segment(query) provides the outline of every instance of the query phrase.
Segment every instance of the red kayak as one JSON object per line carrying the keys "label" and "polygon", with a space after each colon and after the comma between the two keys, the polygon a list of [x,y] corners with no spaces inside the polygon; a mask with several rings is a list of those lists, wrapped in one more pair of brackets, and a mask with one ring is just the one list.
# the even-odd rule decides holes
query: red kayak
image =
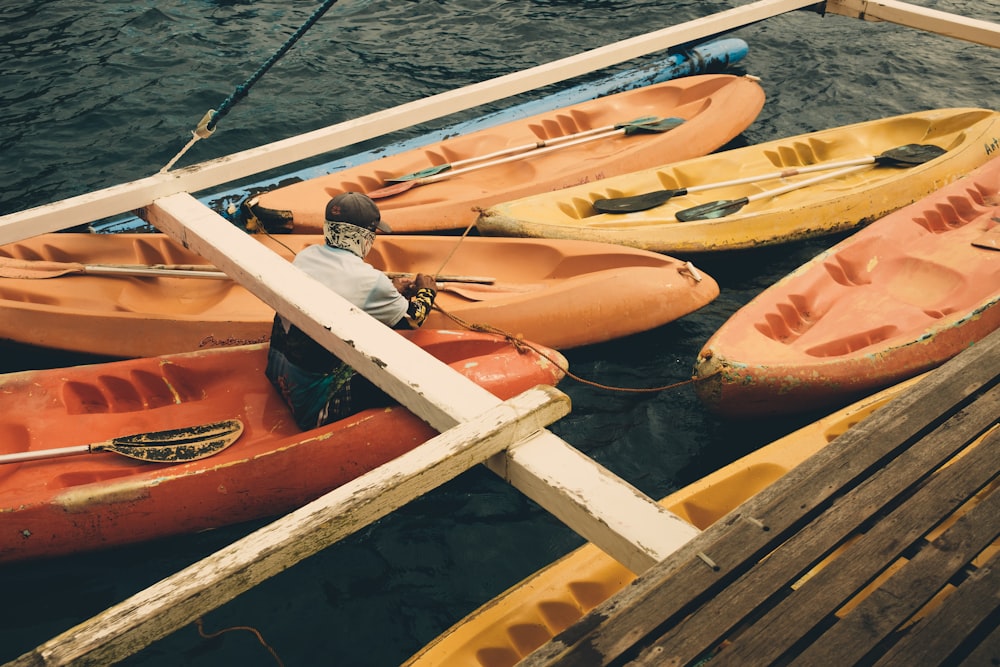
{"label": "red kayak", "polygon": [[[0,563],[56,556],[197,531],[288,512],[409,451],[435,435],[436,431],[403,407],[367,410],[319,429],[300,432],[283,401],[265,377],[267,346],[262,344],[58,369],[27,371],[0,375]],[[423,329],[402,335],[504,400],[540,384],[554,385],[563,377],[567,362],[557,351],[535,345],[538,351],[520,352],[501,337],[488,334]],[[172,451],[162,445],[191,436],[178,455],[165,463],[131,459],[117,450],[86,452],[52,458],[54,451],[113,440],[148,443],[153,434],[171,432],[160,444],[133,446],[138,451]],[[204,459],[187,458],[197,447],[222,449]],[[206,437],[205,425],[222,423],[218,438]]]}

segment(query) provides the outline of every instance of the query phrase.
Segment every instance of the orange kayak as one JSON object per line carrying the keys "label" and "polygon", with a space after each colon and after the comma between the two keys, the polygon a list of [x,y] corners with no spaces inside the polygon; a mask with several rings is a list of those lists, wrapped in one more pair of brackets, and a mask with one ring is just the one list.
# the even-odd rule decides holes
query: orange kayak
{"label": "orange kayak", "polygon": [[[181,277],[190,273],[176,270],[168,278],[147,273],[149,265],[194,265],[206,261],[163,234],[48,234],[0,247],[0,338],[43,347],[117,357],[151,356],[267,341],[274,311],[238,283],[225,279]],[[441,280],[436,310],[425,323],[424,328],[457,329],[471,324],[486,325],[560,350],[600,342],[659,327],[708,304],[720,294],[715,280],[683,261],[651,252],[591,242],[380,235],[367,259],[375,267],[388,272],[425,273],[489,279],[489,284]],[[274,239],[258,234],[260,241],[286,258],[306,246],[323,242],[318,235],[284,235]],[[115,265],[140,266],[135,275],[103,274]]]}
{"label": "orange kayak", "polygon": [[[540,192],[555,190],[662,164],[665,156],[674,161],[708,154],[735,138],[753,122],[764,105],[765,93],[754,77],[717,74],[686,77],[608,96],[477,131],[323,176],[282,187],[250,198],[242,207],[243,221],[250,229],[262,225],[270,230],[287,230],[297,233],[322,233],[325,205],[331,197],[345,191],[364,192],[377,199],[383,216],[395,232],[420,232],[466,228],[475,221],[478,208]],[[614,127],[642,118],[675,119],[683,122],[667,131],[638,131],[628,134]],[[389,186],[405,190],[383,197],[377,192]],[[422,173],[423,177],[396,182],[392,180]]]}
{"label": "orange kayak", "polygon": [[[408,451],[437,434],[427,424],[402,407],[368,410],[321,428],[300,432],[284,403],[265,377],[267,345],[252,345],[160,357],[0,375],[0,547],[0,563],[68,554],[207,529],[288,512]],[[543,349],[548,359],[532,351],[523,354],[498,336],[477,333],[422,330],[402,335],[504,400],[540,384],[554,385],[564,376],[565,360],[556,351]],[[234,419],[242,421],[243,431],[231,446],[207,458],[170,463],[140,462],[111,451],[18,461],[3,461],[33,452],[96,443],[123,436],[180,429]]]}
{"label": "orange kayak", "polygon": [[810,410],[850,400],[938,366],[1000,326],[1000,158],[994,158],[975,171],[919,201],[882,218],[818,256],[768,288],[734,314],[705,344],[695,364],[696,392],[707,408],[726,416],[745,417]]}

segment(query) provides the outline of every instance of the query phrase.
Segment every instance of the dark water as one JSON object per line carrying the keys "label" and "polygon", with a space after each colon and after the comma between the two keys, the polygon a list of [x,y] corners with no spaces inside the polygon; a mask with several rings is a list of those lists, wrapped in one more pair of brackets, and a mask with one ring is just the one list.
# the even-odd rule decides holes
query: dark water
{"label": "dark water", "polygon": [[[0,215],[153,174],[179,151],[206,110],[217,107],[301,26],[319,3],[298,1],[116,0],[69,2],[32,0],[0,6]],[[581,542],[576,535],[482,468],[476,469],[205,616],[206,631],[243,625],[257,628],[286,665],[393,665],[403,660],[466,613]],[[342,0],[234,107],[211,139],[197,143],[181,166],[244,149],[729,8],[737,2],[677,0],[360,1]],[[761,78],[769,100],[742,140],[751,143],[884,116],[947,106],[1000,107],[996,84],[1000,55],[993,50],[899,27],[798,11],[733,33],[751,45],[743,70]],[[566,440],[656,498],[803,424],[809,416],[750,424],[724,422],[703,411],[687,387],[650,394],[617,394],[569,381],[561,387],[573,397],[573,413],[552,428]],[[260,523],[129,548],[0,569],[0,663],[14,657],[248,533]],[[731,313],[765,287],[837,239],[829,239],[719,258],[697,258],[698,266],[720,281],[722,296],[705,309],[653,332],[568,353],[573,372],[583,377],[614,386],[655,387],[687,379],[699,347]],[[249,632],[203,640],[191,625],[156,643],[125,662],[130,665],[276,664]],[[0,348],[0,371],[64,365],[91,360],[8,345]],[[1000,20],[998,0],[927,1],[935,8],[993,21]]]}

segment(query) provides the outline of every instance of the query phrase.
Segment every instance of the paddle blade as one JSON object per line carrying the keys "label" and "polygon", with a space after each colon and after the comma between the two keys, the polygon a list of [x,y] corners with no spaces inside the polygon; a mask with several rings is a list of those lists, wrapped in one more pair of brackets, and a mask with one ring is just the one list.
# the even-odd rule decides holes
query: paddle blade
{"label": "paddle blade", "polygon": [[110,451],[134,459],[150,462],[182,462],[198,460],[217,454],[230,446],[241,436],[244,427],[240,420],[233,419],[215,423],[149,433],[144,433],[118,437],[107,442],[92,445],[91,452]]}
{"label": "paddle blade", "polygon": [[593,208],[600,213],[617,214],[636,212],[652,209],[665,203],[673,197],[685,194],[687,190],[662,190],[650,192],[635,196],[618,198],[600,199],[593,201]]}
{"label": "paddle blade", "polygon": [[448,163],[425,168],[421,170],[402,176],[386,179],[386,183],[397,183],[432,176],[447,171],[452,168],[452,164]]}
{"label": "paddle blade", "polygon": [[749,201],[746,197],[736,200],[721,200],[700,205],[679,211],[675,215],[677,220],[683,222],[707,219],[714,219],[727,216],[737,212],[743,208]]}
{"label": "paddle blade", "polygon": [[661,133],[673,129],[681,124],[685,121],[680,118],[665,118],[657,122],[651,123],[628,124],[623,126],[625,136],[641,133]]}
{"label": "paddle blade", "polygon": [[0,278],[27,279],[40,279],[53,278],[71,274],[82,274],[86,271],[84,265],[77,263],[67,263],[30,260],[23,260],[14,258],[0,257]]}
{"label": "paddle blade", "polygon": [[906,166],[911,166],[922,164],[945,154],[946,150],[935,145],[915,144],[908,144],[888,150],[875,158],[876,163],[885,165]]}
{"label": "paddle blade", "polygon": [[421,180],[406,180],[395,183],[391,185],[368,192],[367,196],[372,199],[377,199],[389,197],[406,191],[421,184]]}

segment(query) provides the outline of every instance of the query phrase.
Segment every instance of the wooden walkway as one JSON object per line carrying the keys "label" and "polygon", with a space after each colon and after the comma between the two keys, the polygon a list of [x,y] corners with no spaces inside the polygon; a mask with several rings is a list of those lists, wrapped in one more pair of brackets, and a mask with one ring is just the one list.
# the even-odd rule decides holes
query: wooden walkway
{"label": "wooden walkway", "polygon": [[529,656],[522,665],[692,665],[710,656],[712,667],[734,665],[1000,665],[1000,584],[997,540],[1000,528],[1000,330],[928,376],[908,395],[884,408],[642,575],[629,587]]}

